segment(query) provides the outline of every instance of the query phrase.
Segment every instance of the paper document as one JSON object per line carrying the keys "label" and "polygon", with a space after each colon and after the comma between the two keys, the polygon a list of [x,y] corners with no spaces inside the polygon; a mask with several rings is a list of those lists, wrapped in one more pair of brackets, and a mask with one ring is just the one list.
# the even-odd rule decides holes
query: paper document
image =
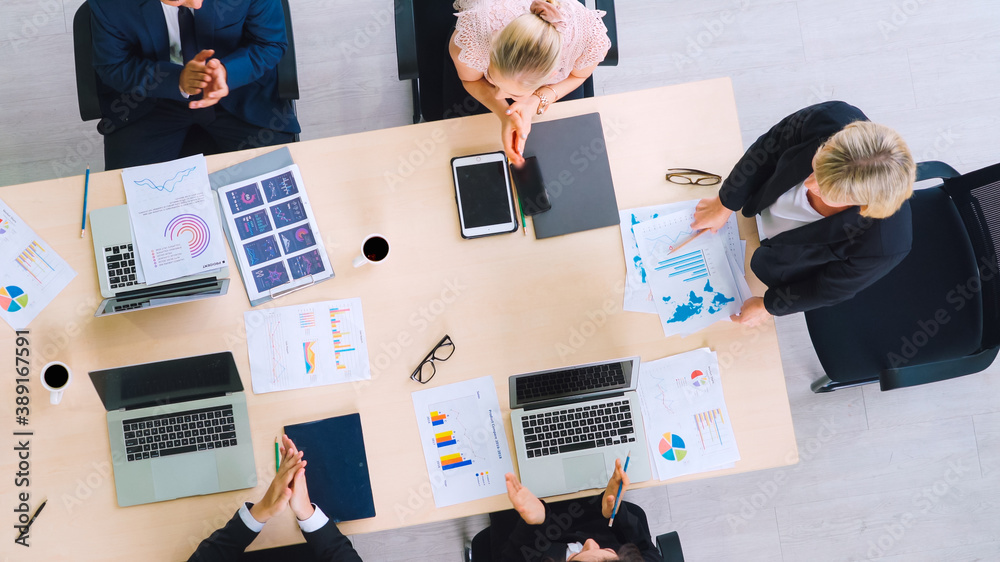
{"label": "paper document", "polygon": [[[647,275],[638,248],[634,233],[635,226],[643,222],[680,211],[690,211],[692,219],[697,200],[637,208],[620,210],[620,222],[626,270],[626,287],[623,306],[624,310],[638,312],[657,313],[650,288],[646,281]],[[725,240],[726,251],[738,265],[741,275],[745,275],[745,264],[746,242],[739,239],[739,232],[735,214],[733,214],[718,234]]]}
{"label": "paper document", "polygon": [[635,225],[633,229],[656,307],[665,335],[689,335],[720,320],[729,321],[730,315],[739,313],[744,299],[738,280],[741,275],[733,269],[721,234],[705,233],[691,241],[680,250],[673,252],[674,247],[693,236],[689,225],[692,219],[690,212],[681,211]]}
{"label": "paper document", "polygon": [[724,396],[716,354],[707,347],[650,362],[641,362],[638,387],[650,456],[659,480],[665,480],[683,475],[730,467],[739,460],[740,456]]}
{"label": "paper document", "polygon": [[123,169],[122,176],[135,243],[138,265],[148,285],[219,269],[227,265],[227,256],[217,210],[211,193],[204,156],[197,155],[174,161]]}
{"label": "paper document", "polygon": [[359,297],[262,310],[244,312],[253,390],[255,394],[371,379],[370,366],[361,302]]}
{"label": "paper document", "polygon": [[505,473],[514,471],[504,426],[503,417],[492,377],[485,377],[415,392],[412,396],[419,432],[436,507],[443,507],[506,493]]}
{"label": "paper document", "polygon": [[0,199],[0,270],[0,317],[16,330],[24,329],[59,293],[76,276],[76,272],[10,208]]}
{"label": "paper document", "polygon": [[250,300],[255,301],[281,291],[313,283],[332,276],[333,271],[297,166],[293,165],[251,179],[219,188],[218,193],[226,224],[233,242],[242,277]]}

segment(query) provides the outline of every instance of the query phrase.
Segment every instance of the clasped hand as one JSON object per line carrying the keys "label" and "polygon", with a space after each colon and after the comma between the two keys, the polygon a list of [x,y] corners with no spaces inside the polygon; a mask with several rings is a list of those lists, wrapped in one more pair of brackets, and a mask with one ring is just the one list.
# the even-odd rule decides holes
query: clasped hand
{"label": "clasped hand", "polygon": [[298,450],[287,435],[283,435],[281,445],[279,449],[281,460],[278,471],[263,498],[250,509],[250,513],[256,521],[263,523],[284,511],[286,506],[290,506],[297,519],[301,521],[308,519],[315,512],[309,497],[304,473],[307,461],[303,460],[303,452]]}
{"label": "clasped hand", "polygon": [[215,104],[229,93],[227,82],[227,73],[224,65],[217,59],[211,58],[214,54],[214,50],[203,50],[187,63],[181,71],[180,80],[181,91],[188,95],[204,94],[202,99],[189,102],[189,107],[195,109],[208,107]]}

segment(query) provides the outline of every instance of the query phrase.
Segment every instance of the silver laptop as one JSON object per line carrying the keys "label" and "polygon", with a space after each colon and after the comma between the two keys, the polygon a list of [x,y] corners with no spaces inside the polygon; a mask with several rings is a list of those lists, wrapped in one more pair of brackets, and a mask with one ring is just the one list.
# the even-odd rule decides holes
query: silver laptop
{"label": "silver laptop", "polygon": [[228,266],[201,274],[150,285],[145,284],[136,256],[127,205],[92,210],[90,216],[100,289],[104,299],[94,315],[98,317],[226,295],[229,285]]}
{"label": "silver laptop", "polygon": [[651,473],[638,395],[636,390],[640,357],[627,358],[513,376],[509,381],[511,417],[521,482],[539,497],[559,495],[587,489],[604,488],[614,470],[615,459],[622,459],[623,465],[627,455],[631,454],[627,475],[633,483],[649,480]]}
{"label": "silver laptop", "polygon": [[110,445],[118,504],[123,507],[198,495],[255,487],[257,480],[245,397],[239,375],[231,351],[90,372],[90,377],[106,409]]}

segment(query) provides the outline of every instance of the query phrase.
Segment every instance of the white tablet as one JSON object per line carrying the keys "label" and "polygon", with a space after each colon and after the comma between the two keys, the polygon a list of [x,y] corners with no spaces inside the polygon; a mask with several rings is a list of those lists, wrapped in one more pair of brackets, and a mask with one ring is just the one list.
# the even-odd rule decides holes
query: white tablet
{"label": "white tablet", "polygon": [[496,234],[514,232],[518,228],[510,179],[505,154],[501,151],[499,152],[460,157],[452,159],[452,165],[460,223],[461,234],[463,238],[472,238]]}

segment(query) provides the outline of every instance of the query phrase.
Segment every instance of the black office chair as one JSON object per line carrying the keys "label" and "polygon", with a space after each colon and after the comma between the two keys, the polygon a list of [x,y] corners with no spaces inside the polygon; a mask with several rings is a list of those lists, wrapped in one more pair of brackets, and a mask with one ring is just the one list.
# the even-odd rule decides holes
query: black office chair
{"label": "black office chair", "polygon": [[[466,562],[490,562],[493,547],[491,543],[490,528],[488,527],[475,535],[470,545],[466,550]],[[657,547],[664,562],[685,562],[678,534],[674,531],[656,537]],[[629,504],[629,509],[637,512],[638,516],[645,522],[646,516],[643,510],[635,504]],[[520,517],[511,510],[502,515],[514,518]]]}
{"label": "black office chair", "polygon": [[[98,93],[103,86],[92,64],[93,46],[91,23],[91,10],[88,3],[84,2],[74,15],[73,30],[75,69],[79,111],[81,118],[84,122],[102,118],[99,102]],[[277,67],[279,98],[290,101],[295,112],[294,100],[299,99],[299,93],[293,31],[288,0],[282,0],[288,43],[288,47]],[[201,153],[210,154],[220,152],[211,138],[205,135],[189,134],[185,141],[183,154],[188,155]],[[296,134],[294,140],[299,141],[299,135]]]}
{"label": "black office chair", "polygon": [[913,224],[913,245],[907,257],[883,278],[848,301],[805,313],[808,331],[826,375],[812,384],[812,390],[818,393],[879,381],[882,391],[954,378],[982,371],[994,361],[1000,348],[1000,277],[997,249],[1000,244],[1000,163],[962,176],[941,161],[918,164],[917,180],[941,178],[944,184],[916,191],[910,201]]}
{"label": "black office chair", "polygon": [[[411,80],[413,103],[413,122],[434,121],[451,116],[445,114],[443,87],[446,65],[451,65],[453,61],[447,55],[447,46],[456,22],[452,0],[424,0],[419,3],[419,9],[415,9],[413,0],[395,0],[395,25],[397,64],[399,80]],[[603,19],[608,31],[611,47],[601,66],[616,66],[618,62],[618,42],[614,0],[595,0],[597,9],[607,12]],[[583,83],[583,97],[594,97],[593,75]]]}

